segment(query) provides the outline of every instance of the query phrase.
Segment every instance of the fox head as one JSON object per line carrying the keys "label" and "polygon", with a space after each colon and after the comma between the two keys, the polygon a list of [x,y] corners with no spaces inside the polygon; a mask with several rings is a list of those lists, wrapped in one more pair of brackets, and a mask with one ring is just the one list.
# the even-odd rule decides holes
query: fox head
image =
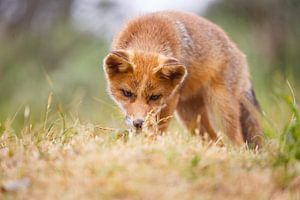
{"label": "fox head", "polygon": [[144,121],[148,114],[153,111],[159,113],[159,111],[167,102],[183,81],[186,75],[186,68],[174,58],[161,55],[142,52],[138,52],[121,50],[111,51],[104,60],[104,69],[108,84],[108,90],[112,97],[124,112],[125,116],[125,120],[127,124],[137,129],[141,129]]}

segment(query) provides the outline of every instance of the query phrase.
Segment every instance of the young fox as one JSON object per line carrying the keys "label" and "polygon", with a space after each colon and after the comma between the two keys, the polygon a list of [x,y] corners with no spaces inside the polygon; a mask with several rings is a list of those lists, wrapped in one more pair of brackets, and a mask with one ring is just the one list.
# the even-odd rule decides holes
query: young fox
{"label": "young fox", "polygon": [[165,131],[169,122],[169,118],[175,111],[178,117],[191,132],[197,131],[201,134],[207,133],[211,139],[216,140],[216,119],[219,119],[219,123],[230,140],[237,145],[241,145],[245,142],[252,145],[260,146],[262,131],[257,117],[258,104],[250,82],[246,58],[236,46],[218,26],[198,16],[188,13],[169,11],[164,11],[145,15],[129,21],[114,39],[111,51],[104,60],[104,69],[108,84],[108,89],[112,97],[125,113],[127,123],[139,130],[145,127],[145,119],[152,114],[157,118],[159,132]]}

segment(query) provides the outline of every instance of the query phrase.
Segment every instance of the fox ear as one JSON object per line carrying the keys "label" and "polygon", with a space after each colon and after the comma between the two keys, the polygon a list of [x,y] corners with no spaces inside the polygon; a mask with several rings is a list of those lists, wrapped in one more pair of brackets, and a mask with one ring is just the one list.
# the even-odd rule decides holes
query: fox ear
{"label": "fox ear", "polygon": [[178,61],[177,59],[173,58],[168,58],[158,70],[156,73],[159,77],[160,78],[162,79],[171,81],[174,85],[176,85],[183,81],[187,73],[185,66]]}
{"label": "fox ear", "polygon": [[128,52],[122,50],[118,50],[116,51],[112,51],[105,57],[103,67],[104,65],[104,69],[108,76],[111,77],[117,74],[122,73],[129,72],[133,70],[133,69],[129,61],[129,56]]}

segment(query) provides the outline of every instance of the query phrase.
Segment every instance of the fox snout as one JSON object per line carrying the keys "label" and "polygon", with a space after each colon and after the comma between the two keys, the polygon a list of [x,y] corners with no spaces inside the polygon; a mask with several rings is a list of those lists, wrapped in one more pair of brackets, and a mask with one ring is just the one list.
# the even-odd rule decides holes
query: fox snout
{"label": "fox snout", "polygon": [[143,126],[144,120],[143,118],[131,119],[128,115],[125,117],[125,121],[127,125],[136,128],[134,129],[138,129],[141,130]]}
{"label": "fox snout", "polygon": [[132,122],[133,126],[137,129],[141,129],[144,122],[144,120],[142,119],[137,119]]}

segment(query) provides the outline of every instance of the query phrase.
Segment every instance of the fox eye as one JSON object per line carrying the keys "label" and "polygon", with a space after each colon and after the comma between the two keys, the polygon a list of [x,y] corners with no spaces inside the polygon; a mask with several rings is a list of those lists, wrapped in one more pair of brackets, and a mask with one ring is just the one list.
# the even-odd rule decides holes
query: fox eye
{"label": "fox eye", "polygon": [[155,101],[159,99],[161,99],[159,98],[163,95],[160,94],[158,95],[151,95],[149,98],[150,101]]}
{"label": "fox eye", "polygon": [[127,90],[121,89],[122,92],[125,97],[129,98],[133,97],[133,93],[132,92]]}

